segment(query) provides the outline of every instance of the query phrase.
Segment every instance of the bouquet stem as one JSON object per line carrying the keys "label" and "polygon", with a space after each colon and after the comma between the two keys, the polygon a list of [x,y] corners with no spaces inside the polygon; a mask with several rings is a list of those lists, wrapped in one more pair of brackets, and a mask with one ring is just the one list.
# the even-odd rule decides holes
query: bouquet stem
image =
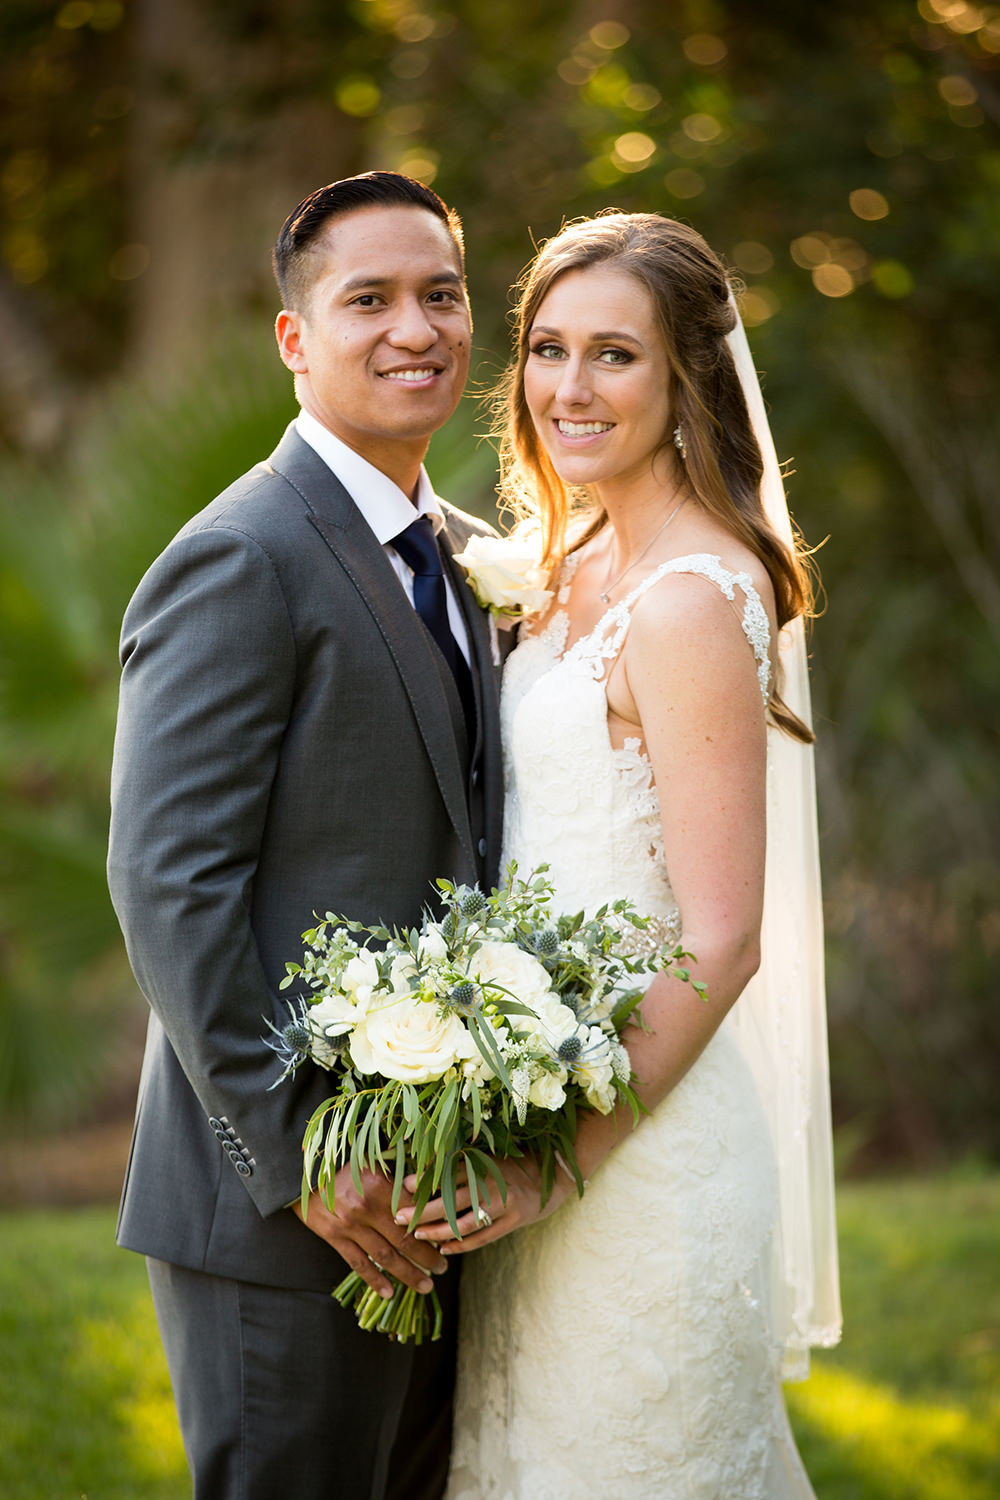
{"label": "bouquet stem", "polygon": [[367,1331],[379,1331],[401,1343],[413,1340],[418,1346],[428,1337],[433,1341],[441,1339],[443,1312],[436,1288],[427,1294],[422,1294],[390,1277],[394,1291],[389,1299],[384,1298],[357,1273],[351,1272],[331,1293],[341,1306],[354,1308],[359,1326]]}

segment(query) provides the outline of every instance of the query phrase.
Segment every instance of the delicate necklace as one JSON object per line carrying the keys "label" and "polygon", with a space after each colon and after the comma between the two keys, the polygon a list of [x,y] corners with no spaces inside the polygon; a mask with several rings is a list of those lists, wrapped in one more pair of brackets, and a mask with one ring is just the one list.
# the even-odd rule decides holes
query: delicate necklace
{"label": "delicate necklace", "polygon": [[687,500],[686,495],[671,512],[666,519],[653,535],[635,559],[616,577],[612,583],[606,584],[605,589],[601,591],[599,596],[606,605],[610,603],[610,594],[628,573],[644,558],[655,542],[666,529]]}

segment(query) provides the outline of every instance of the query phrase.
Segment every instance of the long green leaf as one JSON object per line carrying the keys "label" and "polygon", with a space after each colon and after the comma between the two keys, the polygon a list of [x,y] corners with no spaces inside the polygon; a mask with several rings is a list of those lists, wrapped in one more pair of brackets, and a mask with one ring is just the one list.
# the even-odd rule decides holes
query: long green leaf
{"label": "long green leaf", "polygon": [[480,1201],[479,1180],[474,1163],[467,1151],[463,1156],[466,1174],[466,1180],[469,1188],[472,1212],[477,1226],[479,1221]]}
{"label": "long green leaf", "polygon": [[482,1055],[491,1065],[507,1091],[511,1090],[510,1078],[491,1027],[475,1009],[468,1017],[468,1023]]}
{"label": "long green leaf", "polygon": [[431,1197],[433,1189],[432,1173],[426,1171],[418,1178],[417,1190],[414,1196],[414,1212],[411,1222],[411,1226],[419,1222],[421,1216]]}
{"label": "long green leaf", "polygon": [[481,1174],[488,1172],[497,1184],[502,1200],[506,1205],[507,1199],[507,1185],[500,1169],[495,1160],[478,1149],[469,1148],[467,1154],[472,1156],[481,1169]]}
{"label": "long green leaf", "polygon": [[447,1149],[450,1135],[457,1120],[460,1084],[458,1079],[452,1079],[446,1090],[436,1128],[435,1139],[435,1151],[440,1154]]}
{"label": "long green leaf", "polygon": [[445,1160],[442,1175],[441,1187],[443,1204],[448,1222],[451,1227],[456,1238],[461,1238],[457,1220],[456,1185],[456,1175],[455,1171],[456,1159],[456,1153],[449,1153]]}
{"label": "long green leaf", "polygon": [[394,1217],[398,1211],[406,1170],[406,1160],[405,1141],[401,1131],[397,1133],[395,1144],[395,1153],[391,1207],[392,1213]]}
{"label": "long green leaf", "polygon": [[470,1090],[470,1098],[472,1114],[472,1141],[477,1140],[482,1126],[482,1106],[480,1092],[478,1087],[473,1081]]}

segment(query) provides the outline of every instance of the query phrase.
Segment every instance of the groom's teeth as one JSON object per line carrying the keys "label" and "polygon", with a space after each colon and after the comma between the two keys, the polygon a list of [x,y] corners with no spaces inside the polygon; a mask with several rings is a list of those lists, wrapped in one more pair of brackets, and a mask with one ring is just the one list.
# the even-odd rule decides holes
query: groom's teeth
{"label": "groom's teeth", "polygon": [[413,382],[421,381],[437,373],[435,367],[429,367],[425,369],[394,371],[383,372],[385,378]]}
{"label": "groom's teeth", "polygon": [[557,429],[565,435],[588,435],[609,430],[615,425],[610,422],[592,422],[576,423],[557,419]]}

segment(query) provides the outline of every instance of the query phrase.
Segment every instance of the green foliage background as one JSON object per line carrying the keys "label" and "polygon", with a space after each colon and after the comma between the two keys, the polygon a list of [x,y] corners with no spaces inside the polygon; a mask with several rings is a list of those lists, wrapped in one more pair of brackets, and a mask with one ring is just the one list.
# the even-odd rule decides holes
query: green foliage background
{"label": "green foliage background", "polygon": [[[834,1095],[844,1158],[859,1165],[1000,1150],[995,1074],[1000,1027],[992,997],[1000,937],[1000,825],[995,786],[1000,587],[994,356],[999,294],[993,256],[1000,233],[1000,7],[953,0],[849,0],[836,6],[646,0],[598,5],[555,0],[357,0],[347,7],[314,0],[189,0],[170,8],[179,52],[149,26],[159,4],[12,1],[0,16],[0,73],[15,103],[0,127],[0,319],[26,338],[0,385],[2,724],[0,728],[0,1097],[5,1110],[72,1120],[106,1088],[115,1046],[139,1014],[102,884],[118,619],[143,568],[186,517],[270,448],[295,408],[269,336],[268,240],[301,192],[342,172],[394,165],[432,182],[465,216],[482,385],[505,358],[507,290],[539,239],[568,217],[612,206],[660,211],[693,222],[745,281],[744,305],[797,520],[819,552],[828,605],[812,635],[827,914]],[[493,457],[474,437],[484,422],[469,402],[431,450],[434,482],[461,505],[490,510]],[[184,47],[193,37],[218,65],[185,74]],[[190,316],[156,320],[180,285]],[[191,215],[156,219],[156,205],[191,202]],[[267,195],[283,206],[261,227],[252,214]],[[185,284],[181,269],[192,236],[203,250]]]}

